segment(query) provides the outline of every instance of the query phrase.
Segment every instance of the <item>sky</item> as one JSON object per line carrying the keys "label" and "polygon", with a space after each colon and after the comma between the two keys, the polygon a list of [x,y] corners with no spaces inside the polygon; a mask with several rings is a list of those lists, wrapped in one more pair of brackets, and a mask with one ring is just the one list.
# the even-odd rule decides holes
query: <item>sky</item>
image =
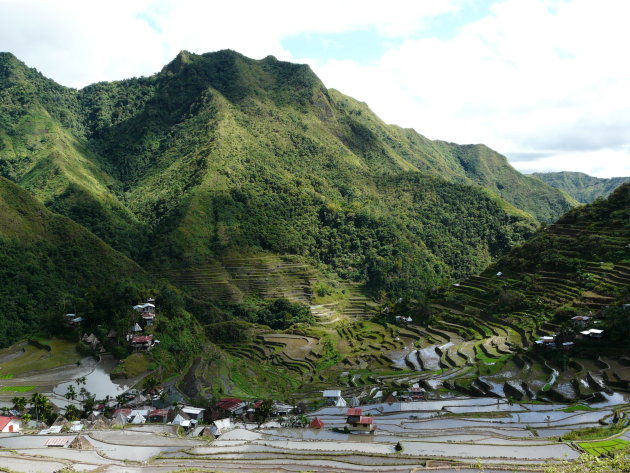
{"label": "sky", "polygon": [[628,59],[630,4],[628,0],[319,0],[315,2],[280,0],[251,1],[135,0],[0,0],[0,51],[10,51],[23,61],[63,85],[79,88],[91,83],[154,74],[184,49],[198,54],[228,48],[258,60],[271,54],[282,60],[309,64],[326,85],[362,101],[386,122],[412,128],[429,138],[459,143],[483,143],[507,156],[513,166],[523,172],[571,170],[601,177],[630,176],[630,63]]}

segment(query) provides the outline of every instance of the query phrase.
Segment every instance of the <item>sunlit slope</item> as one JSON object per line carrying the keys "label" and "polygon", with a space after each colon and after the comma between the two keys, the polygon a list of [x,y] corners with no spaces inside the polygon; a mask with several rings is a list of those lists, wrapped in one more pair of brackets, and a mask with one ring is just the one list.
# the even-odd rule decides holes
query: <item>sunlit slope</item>
{"label": "sunlit slope", "polygon": [[538,221],[549,221],[572,206],[562,193],[513,170],[502,156],[480,145],[462,146],[429,140],[414,132],[385,124],[363,104],[325,87],[308,66],[281,62],[270,56],[257,62],[229,50],[199,55],[182,52],[160,72],[150,77],[95,84],[78,91],[55,84],[8,54],[0,56],[2,110],[0,173],[33,192],[50,208],[74,219],[115,247],[159,273],[176,270],[195,273],[197,267],[220,262],[235,251],[299,255],[315,265],[323,264],[344,278],[365,283],[374,290],[419,293],[440,282],[478,271],[530,234]]}
{"label": "sunlit slope", "polygon": [[143,226],[121,202],[117,195],[121,193],[119,183],[107,173],[97,155],[90,151],[84,135],[84,119],[81,114],[76,90],[63,87],[44,77],[33,69],[29,69],[10,54],[2,53],[0,57],[0,174],[14,181],[33,193],[50,208],[69,217],[85,226],[117,248],[131,255],[138,249],[136,245],[144,239]]}

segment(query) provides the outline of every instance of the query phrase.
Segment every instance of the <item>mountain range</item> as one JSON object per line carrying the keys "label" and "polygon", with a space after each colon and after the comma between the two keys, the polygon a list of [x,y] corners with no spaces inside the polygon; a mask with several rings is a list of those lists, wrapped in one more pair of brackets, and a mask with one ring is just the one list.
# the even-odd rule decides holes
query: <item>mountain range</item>
{"label": "mountain range", "polygon": [[532,175],[553,187],[562,190],[581,203],[590,203],[598,198],[607,196],[623,183],[630,181],[630,177],[597,178],[580,172],[571,172],[565,171],[563,172],[533,173]]}
{"label": "mountain range", "polygon": [[[573,197],[537,179],[517,173],[502,155],[482,145],[461,145],[428,139],[413,130],[385,124],[366,105],[325,86],[308,66],[278,61],[272,56],[257,61],[228,50],[198,55],[184,51],[153,76],[92,84],[78,91],[57,84],[8,53],[0,53],[0,175],[5,193],[23,197],[4,200],[11,216],[37,214],[70,227],[78,237],[63,242],[73,256],[63,263],[87,273],[78,282],[67,276],[50,279],[56,290],[29,298],[25,294],[0,311],[2,318],[15,309],[26,315],[20,331],[32,327],[44,312],[61,312],[66,295],[78,296],[101,276],[148,280],[168,279],[199,301],[207,301],[205,318],[212,322],[231,316],[216,304],[240,304],[252,297],[282,296],[308,302],[318,287],[358,284],[369,297],[404,296],[422,297],[431,287],[480,271],[511,248],[527,240],[541,222],[551,222],[578,204]],[[18,232],[4,235],[4,249],[31,241],[57,248],[61,243],[58,235],[40,231],[23,218],[11,217]],[[21,272],[44,275],[49,255],[36,252],[32,264],[11,260]],[[287,266],[281,291],[263,273],[282,267]],[[36,308],[45,297],[47,309]]]}

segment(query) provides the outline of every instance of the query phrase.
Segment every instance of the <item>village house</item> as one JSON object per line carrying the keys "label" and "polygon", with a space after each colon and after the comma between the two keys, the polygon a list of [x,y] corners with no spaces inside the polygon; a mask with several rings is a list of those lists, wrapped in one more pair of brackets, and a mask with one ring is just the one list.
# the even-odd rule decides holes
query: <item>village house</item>
{"label": "village house", "polygon": [[189,406],[185,406],[180,410],[186,414],[187,414],[193,425],[203,420],[205,409]]}
{"label": "village house", "polygon": [[317,417],[314,417],[316,418],[312,419],[309,425],[309,428],[321,429],[324,428],[324,423],[322,420]]}
{"label": "village house", "polygon": [[146,423],[148,417],[151,409],[146,406],[142,406],[144,407],[134,409],[129,413],[128,418],[128,422],[135,424],[142,424]]}
{"label": "village house", "polygon": [[575,325],[579,327],[586,327],[587,323],[591,320],[591,317],[582,315],[578,315],[571,318],[571,319],[574,324]]}
{"label": "village house", "polygon": [[225,418],[223,419],[215,420],[201,432],[201,435],[210,435],[216,438],[220,437],[224,433],[232,428],[232,423],[230,418]]}
{"label": "village house", "polygon": [[74,326],[80,324],[84,319],[81,317],[77,317],[77,315],[73,313],[68,313],[70,314],[65,314],[65,321],[66,325],[70,326]]}
{"label": "village house", "polygon": [[417,386],[412,386],[414,387],[409,388],[408,393],[409,398],[412,400],[418,400],[425,399],[425,389],[421,387]]}
{"label": "village house", "polygon": [[142,317],[143,321],[147,327],[153,325],[155,318],[155,314],[153,313],[144,313],[140,316]]}
{"label": "village house", "polygon": [[155,305],[152,303],[146,302],[148,303],[140,304],[133,306],[133,309],[141,313],[155,313]]}
{"label": "village house", "polygon": [[370,416],[362,416],[362,408],[350,408],[347,413],[346,428],[350,431],[363,432],[367,432],[372,433],[377,428],[374,424],[374,418]]}
{"label": "village house", "polygon": [[4,433],[19,432],[21,429],[21,419],[14,417],[10,417],[0,416],[0,432]]}
{"label": "village house", "polygon": [[192,423],[192,422],[189,416],[185,413],[180,410],[180,411],[176,413],[174,418],[171,424],[180,426],[187,430],[191,427]]}
{"label": "village house", "polygon": [[230,416],[237,416],[243,414],[247,408],[247,405],[248,404],[237,398],[224,398],[217,402],[215,405],[216,408],[225,415]]}
{"label": "village house", "polygon": [[156,341],[153,340],[153,335],[136,335],[131,338],[131,344],[132,348],[136,351],[149,351]]}
{"label": "village house", "polygon": [[168,415],[168,409],[154,409],[148,413],[148,421],[152,423],[166,423]]}
{"label": "village house", "polygon": [[580,334],[586,337],[591,338],[602,338],[604,330],[591,328],[593,329],[590,329],[585,331],[581,331]]}
{"label": "village house", "polygon": [[553,349],[557,348],[555,338],[556,340],[556,335],[552,335],[548,336],[543,336],[539,338],[539,339],[535,341],[535,348]]}
{"label": "village house", "polygon": [[271,414],[274,416],[285,416],[289,414],[293,409],[293,406],[284,403],[278,402],[274,402],[271,409]]}
{"label": "village house", "polygon": [[341,390],[323,390],[323,396],[326,401],[327,405],[333,405],[339,407],[344,407],[347,405],[345,401],[341,396]]}

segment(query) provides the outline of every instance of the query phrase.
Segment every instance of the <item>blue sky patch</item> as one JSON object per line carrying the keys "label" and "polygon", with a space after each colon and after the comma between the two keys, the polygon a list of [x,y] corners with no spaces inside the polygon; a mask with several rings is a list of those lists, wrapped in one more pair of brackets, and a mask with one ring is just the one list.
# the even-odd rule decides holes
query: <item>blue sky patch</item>
{"label": "blue sky patch", "polygon": [[282,46],[296,58],[310,58],[317,61],[338,60],[351,60],[365,64],[379,59],[387,50],[394,49],[406,40],[415,40],[425,38],[436,38],[442,40],[447,40],[457,35],[460,28],[464,25],[482,18],[488,15],[493,0],[484,0],[480,1],[466,1],[462,3],[459,9],[454,12],[426,19],[424,23],[414,35],[408,35],[403,38],[382,35],[374,28],[369,28],[333,34],[311,33],[307,32],[294,35],[282,39]]}

